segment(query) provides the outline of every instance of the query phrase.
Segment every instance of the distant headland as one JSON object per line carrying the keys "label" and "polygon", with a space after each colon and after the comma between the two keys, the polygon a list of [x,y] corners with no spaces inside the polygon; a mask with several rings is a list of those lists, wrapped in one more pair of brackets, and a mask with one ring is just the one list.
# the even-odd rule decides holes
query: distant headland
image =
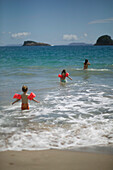
{"label": "distant headland", "polygon": [[[104,35],[99,37],[94,45],[94,46],[98,46],[109,45],[113,45],[113,41],[109,35]],[[86,46],[90,45],[90,46],[94,44],[80,43],[70,43],[69,46]]]}
{"label": "distant headland", "polygon": [[106,35],[102,35],[104,36],[99,37],[96,42],[96,44],[94,44],[95,46],[106,45],[113,45],[113,41],[110,36]]}
{"label": "distant headland", "polygon": [[52,46],[50,44],[37,42],[31,41],[24,41],[23,47],[24,46]]}

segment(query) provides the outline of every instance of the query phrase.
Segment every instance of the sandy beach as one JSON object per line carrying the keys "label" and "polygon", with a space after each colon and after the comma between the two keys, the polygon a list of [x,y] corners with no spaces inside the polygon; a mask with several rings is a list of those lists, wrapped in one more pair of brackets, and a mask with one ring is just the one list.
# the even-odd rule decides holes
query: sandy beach
{"label": "sandy beach", "polygon": [[41,151],[10,151],[0,152],[0,170],[112,170],[113,168],[113,155],[97,153],[93,153],[79,152],[71,151],[51,150],[45,150]]}

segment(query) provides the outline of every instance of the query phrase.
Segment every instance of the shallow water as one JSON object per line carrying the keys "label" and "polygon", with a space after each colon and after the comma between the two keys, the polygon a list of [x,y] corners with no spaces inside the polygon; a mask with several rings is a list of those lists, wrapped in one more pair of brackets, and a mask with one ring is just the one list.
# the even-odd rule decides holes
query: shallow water
{"label": "shallow water", "polygon": [[[35,150],[55,148],[58,149],[73,149],[77,147],[96,146],[109,146],[113,145],[113,78],[113,47],[108,46],[104,47],[87,46],[85,47],[73,47],[58,46],[54,47],[0,47],[0,90],[0,150],[20,150],[24,149],[31,150]],[[12,106],[13,97],[14,93],[21,93],[21,88],[23,84],[27,85],[29,88],[29,94],[32,90],[36,95],[36,99],[40,100],[40,104],[30,101],[30,111],[21,111],[20,108],[21,104],[20,102]],[[64,67],[65,67],[74,81],[67,80],[69,81],[65,84],[60,84],[59,81],[58,75]],[[83,71],[83,63],[86,57],[88,58],[91,65],[88,70]]]}

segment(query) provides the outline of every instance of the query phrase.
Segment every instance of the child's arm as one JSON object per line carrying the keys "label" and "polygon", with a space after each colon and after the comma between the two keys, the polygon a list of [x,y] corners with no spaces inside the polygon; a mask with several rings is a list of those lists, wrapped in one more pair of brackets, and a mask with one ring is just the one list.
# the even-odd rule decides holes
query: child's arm
{"label": "child's arm", "polygon": [[21,100],[19,99],[18,99],[12,103],[12,105]]}
{"label": "child's arm", "polygon": [[38,103],[40,103],[40,101],[35,100],[37,99],[31,99],[34,101]]}
{"label": "child's arm", "polygon": [[72,78],[68,76],[69,79],[72,80]]}

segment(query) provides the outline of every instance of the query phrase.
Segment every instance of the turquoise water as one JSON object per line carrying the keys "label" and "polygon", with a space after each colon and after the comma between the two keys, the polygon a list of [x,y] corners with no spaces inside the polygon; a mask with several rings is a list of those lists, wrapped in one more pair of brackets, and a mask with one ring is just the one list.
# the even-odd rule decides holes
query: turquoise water
{"label": "turquoise water", "polygon": [[[112,135],[113,127],[113,46],[53,46],[51,47],[0,47],[0,128],[0,132],[1,136],[0,141],[1,150],[20,150],[22,149],[35,150],[55,148],[60,149],[72,149],[83,146],[90,146],[113,145],[113,133]],[[22,85],[27,85],[29,89],[29,93],[33,91],[36,95],[36,99],[40,101],[40,105],[31,101],[29,111],[21,111],[20,108],[21,103],[20,102],[12,106],[13,96],[16,93],[21,93],[21,89]],[[58,75],[64,68],[69,72],[70,76],[73,80],[68,80],[66,85],[60,85]],[[83,71],[83,64],[86,57],[91,64],[87,70]]]}

